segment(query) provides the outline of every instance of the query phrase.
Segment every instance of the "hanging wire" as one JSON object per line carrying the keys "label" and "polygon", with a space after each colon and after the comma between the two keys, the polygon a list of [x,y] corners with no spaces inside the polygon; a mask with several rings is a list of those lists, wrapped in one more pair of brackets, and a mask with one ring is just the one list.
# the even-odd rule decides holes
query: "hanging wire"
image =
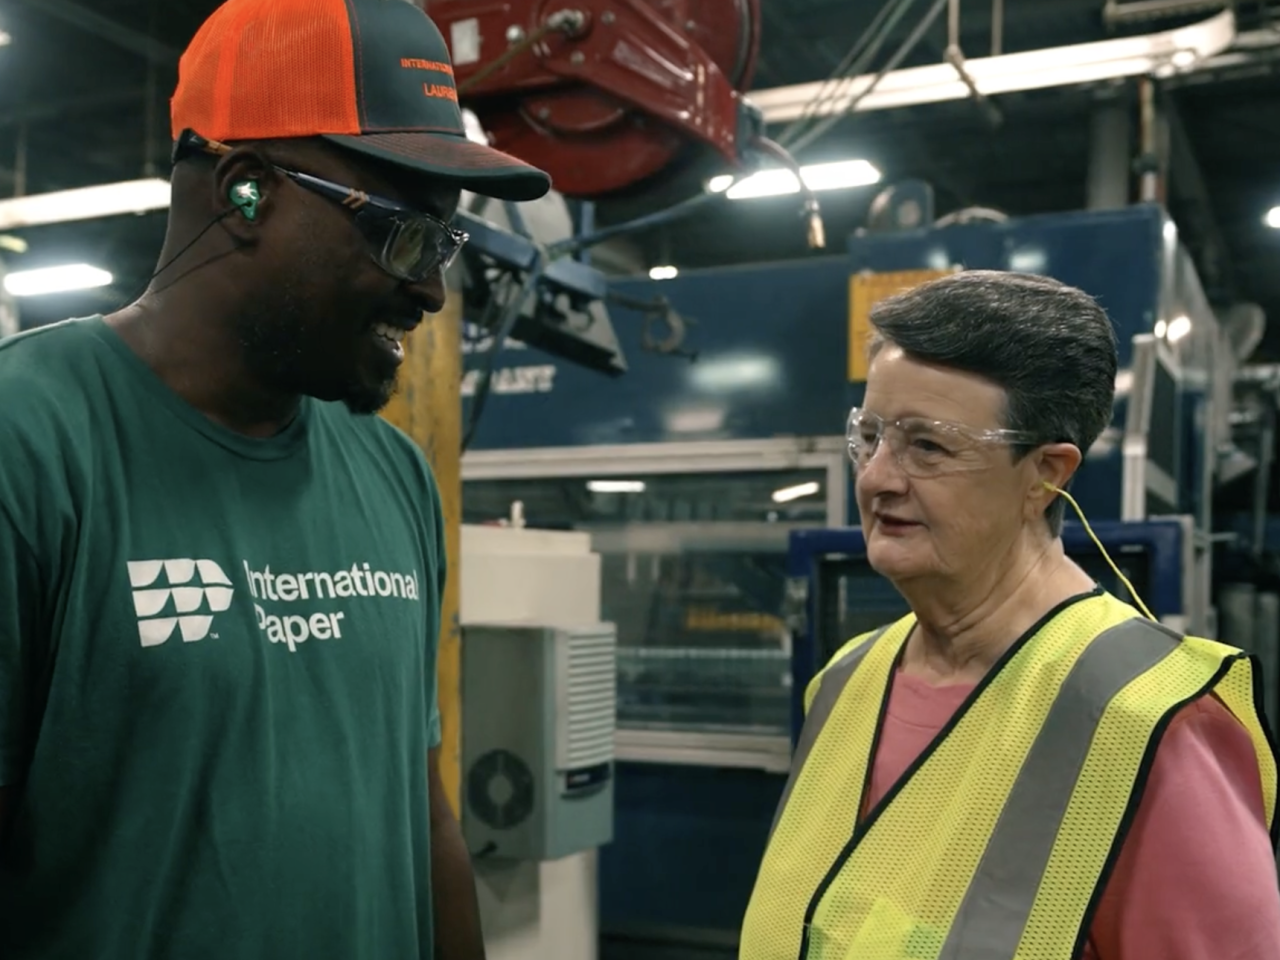
{"label": "hanging wire", "polygon": [[806,103],[801,115],[791,122],[776,138],[780,145],[789,147],[819,115],[821,108],[844,95],[854,78],[867,71],[882,47],[915,0],[889,0],[833,70],[812,99]]}
{"label": "hanging wire", "polygon": [[797,137],[789,146],[790,151],[797,154],[824,135],[844,118],[856,111],[858,106],[879,84],[889,73],[896,69],[912,52],[947,7],[949,0],[935,0],[934,4],[885,64],[877,72],[870,83],[840,111],[824,118],[812,126],[802,135]]}

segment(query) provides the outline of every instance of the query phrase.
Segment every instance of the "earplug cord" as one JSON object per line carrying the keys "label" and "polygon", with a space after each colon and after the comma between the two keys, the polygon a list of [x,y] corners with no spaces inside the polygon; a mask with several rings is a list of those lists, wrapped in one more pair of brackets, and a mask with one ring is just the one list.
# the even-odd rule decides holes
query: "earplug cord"
{"label": "earplug cord", "polygon": [[1044,480],[1046,488],[1062,496],[1073,508],[1079,517],[1088,535],[1093,541],[1110,567],[1129,592],[1144,615],[1152,621],[1157,621],[1127,577],[1122,573],[1092,529],[1082,509],[1073,496],[1064,490]]}
{"label": "earplug cord", "polygon": [[160,266],[156,270],[128,300],[129,303],[135,302],[144,294],[151,283],[189,251],[216,225],[236,212],[236,208],[232,208],[217,215],[183,247]]}

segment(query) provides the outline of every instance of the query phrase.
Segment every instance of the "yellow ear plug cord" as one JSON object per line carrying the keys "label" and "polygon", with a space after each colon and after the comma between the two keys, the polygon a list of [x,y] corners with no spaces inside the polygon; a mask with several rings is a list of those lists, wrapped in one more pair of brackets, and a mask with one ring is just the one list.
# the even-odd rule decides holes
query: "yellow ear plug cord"
{"label": "yellow ear plug cord", "polygon": [[1139,608],[1146,617],[1153,621],[1158,620],[1147,607],[1131,583],[1112,559],[1092,529],[1080,506],[1071,494],[1047,481],[1042,481],[1045,488],[1062,496],[1072,506],[1079,517],[1086,531],[1097,547],[1108,564],[1127,589]]}

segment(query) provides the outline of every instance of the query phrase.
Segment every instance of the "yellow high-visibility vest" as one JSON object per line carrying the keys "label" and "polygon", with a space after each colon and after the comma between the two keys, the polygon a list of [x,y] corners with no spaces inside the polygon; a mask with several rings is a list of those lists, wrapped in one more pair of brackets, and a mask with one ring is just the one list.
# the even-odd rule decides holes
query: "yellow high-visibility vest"
{"label": "yellow high-visibility vest", "polygon": [[1244,652],[1210,640],[1179,635],[1146,619],[1120,600],[1101,592],[1060,606],[1009,651],[981,682],[936,739],[878,804],[860,819],[888,691],[914,617],[852,640],[832,660],[806,690],[806,721],[741,933],[740,960],[1075,960],[1081,955],[1096,904],[1139,800],[1162,733],[1177,710],[1211,692],[1238,718],[1253,739],[1263,786],[1267,822],[1276,841],[1277,763],[1256,701],[1254,663]]}

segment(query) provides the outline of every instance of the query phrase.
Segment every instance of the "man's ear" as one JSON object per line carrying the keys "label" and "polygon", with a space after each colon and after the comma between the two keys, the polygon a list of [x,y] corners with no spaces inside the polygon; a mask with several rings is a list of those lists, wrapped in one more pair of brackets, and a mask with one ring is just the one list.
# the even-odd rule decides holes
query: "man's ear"
{"label": "man's ear", "polygon": [[221,223],[238,245],[251,245],[258,241],[261,225],[272,213],[275,188],[279,181],[271,164],[255,146],[246,145],[235,148],[217,162],[213,179],[212,207],[219,214],[226,214]]}

